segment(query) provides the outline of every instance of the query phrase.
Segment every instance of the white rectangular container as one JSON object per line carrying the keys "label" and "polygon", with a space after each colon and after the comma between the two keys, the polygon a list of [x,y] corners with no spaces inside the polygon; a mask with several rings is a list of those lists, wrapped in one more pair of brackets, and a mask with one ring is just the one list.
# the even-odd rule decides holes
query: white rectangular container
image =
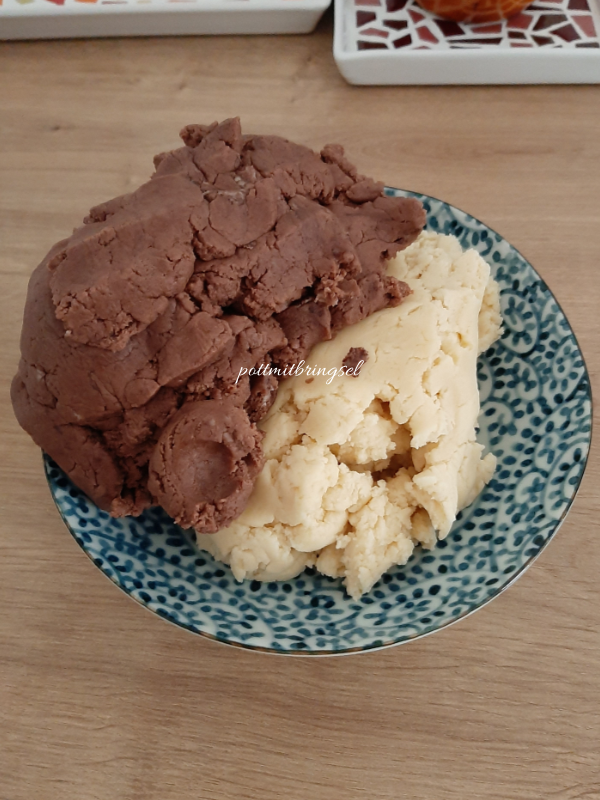
{"label": "white rectangular container", "polygon": [[539,0],[511,20],[474,25],[449,23],[420,8],[415,0],[335,0],[334,58],[343,76],[352,84],[509,84],[600,83],[600,11],[597,0]]}
{"label": "white rectangular container", "polygon": [[90,37],[226,34],[284,34],[307,33],[313,30],[323,13],[330,4],[330,0],[61,0],[0,0],[0,40]]}

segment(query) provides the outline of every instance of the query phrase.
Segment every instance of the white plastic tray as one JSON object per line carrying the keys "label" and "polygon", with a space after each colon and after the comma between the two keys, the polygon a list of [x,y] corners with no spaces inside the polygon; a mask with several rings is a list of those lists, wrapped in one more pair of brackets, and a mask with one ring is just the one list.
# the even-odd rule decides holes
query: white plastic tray
{"label": "white plastic tray", "polygon": [[511,20],[477,25],[459,24],[441,20],[418,6],[415,0],[335,0],[334,57],[343,76],[353,84],[522,84],[545,83],[600,83],[600,11],[597,0],[539,0]]}
{"label": "white plastic tray", "polygon": [[0,40],[21,39],[155,35],[244,34],[274,34],[305,33],[312,32],[331,0],[61,0],[0,0]]}

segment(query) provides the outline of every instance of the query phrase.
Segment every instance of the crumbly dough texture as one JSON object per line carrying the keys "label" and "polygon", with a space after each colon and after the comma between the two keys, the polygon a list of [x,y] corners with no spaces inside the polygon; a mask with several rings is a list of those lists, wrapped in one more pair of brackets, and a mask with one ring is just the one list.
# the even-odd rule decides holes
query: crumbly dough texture
{"label": "crumbly dough texture", "polygon": [[475,441],[479,401],[476,373],[476,357],[499,337],[501,325],[498,288],[485,261],[473,250],[463,252],[457,238],[424,232],[389,264],[389,274],[408,283],[413,292],[400,306],[380,311],[314,348],[307,363],[329,369],[339,367],[350,348],[364,348],[369,354],[358,378],[339,376],[327,385],[327,376],[296,376],[281,383],[275,404],[262,423],[265,463],[243,514],[229,526],[213,535],[197,535],[199,546],[230,565],[237,580],[252,578],[265,581],[290,579],[310,565],[326,575],[343,578],[347,591],[354,599],[369,591],[382,574],[396,564],[405,564],[417,544],[430,548],[447,535],[459,510],[471,503],[494,473],[495,457]]}
{"label": "crumbly dough texture", "polygon": [[411,290],[384,272],[387,259],[416,239],[426,221],[423,207],[415,198],[387,197],[382,184],[359,175],[339,145],[328,145],[319,153],[276,136],[244,135],[238,118],[207,126],[189,125],[180,133],[186,146],[156,157],[153,177],[133,192],[95,207],[71,237],[56,244],[31,276],[24,316],[19,369],[11,388],[18,422],[98,506],[116,516],[139,514],[150,505],[161,504],[180,525],[209,533],[229,523],[242,511],[262,462],[261,435],[254,426],[267,412],[278,388],[276,378],[249,377],[249,371],[262,364],[284,368],[305,357],[312,346],[379,309],[399,304]]}

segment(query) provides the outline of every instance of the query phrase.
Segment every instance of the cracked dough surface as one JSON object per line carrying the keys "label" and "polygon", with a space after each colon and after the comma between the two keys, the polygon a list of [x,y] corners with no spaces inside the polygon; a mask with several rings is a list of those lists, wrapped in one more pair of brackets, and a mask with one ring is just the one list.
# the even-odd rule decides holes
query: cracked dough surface
{"label": "cracked dough surface", "polygon": [[497,284],[491,279],[489,265],[473,250],[463,252],[457,238],[425,232],[389,264],[388,274],[407,282],[414,292],[400,306],[381,311],[338,333],[334,340],[316,345],[306,362],[311,366],[339,368],[351,347],[362,347],[370,354],[358,377],[338,376],[327,386],[325,374],[308,380],[304,374],[282,382],[274,406],[263,421],[265,465],[256,482],[248,507],[233,524],[213,535],[197,535],[198,546],[231,566],[236,579],[286,580],[311,565],[326,575],[343,578],[348,593],[356,599],[369,590],[387,569],[406,562],[417,544],[430,548],[447,535],[459,510],[472,502],[492,476],[496,464],[493,454],[485,454],[475,437],[479,403],[476,370],[477,355],[498,339],[501,322]]}

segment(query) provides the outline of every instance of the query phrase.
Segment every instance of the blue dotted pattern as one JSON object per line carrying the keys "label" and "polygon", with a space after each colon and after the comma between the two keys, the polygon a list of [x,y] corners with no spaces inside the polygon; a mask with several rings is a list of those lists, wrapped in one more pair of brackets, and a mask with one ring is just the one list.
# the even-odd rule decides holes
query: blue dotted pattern
{"label": "blue dotted pattern", "polygon": [[280,583],[236,582],[229,569],[196,548],[191,533],[181,530],[161,509],[151,509],[138,518],[111,519],[74,486],[47,456],[44,463],[52,494],[65,523],[81,547],[119,587],[159,615],[194,632],[237,646],[290,654],[331,654],[381,648],[431,633],[471,613],[500,592],[528,566],[557,530],[576,492],[584,470],[591,437],[591,395],[587,372],[573,332],[552,294],[534,270],[511,245],[472,216],[428,196],[388,189],[389,194],[419,197],[427,208],[428,229],[456,235],[464,247],[475,247],[490,264],[500,287],[505,330],[501,339],[479,360],[478,373],[482,404],[480,438],[499,458],[495,476],[474,504],[460,514],[448,537],[432,551],[417,550],[405,566],[392,569],[360,602],[348,598],[339,582],[307,570],[295,580]]}

